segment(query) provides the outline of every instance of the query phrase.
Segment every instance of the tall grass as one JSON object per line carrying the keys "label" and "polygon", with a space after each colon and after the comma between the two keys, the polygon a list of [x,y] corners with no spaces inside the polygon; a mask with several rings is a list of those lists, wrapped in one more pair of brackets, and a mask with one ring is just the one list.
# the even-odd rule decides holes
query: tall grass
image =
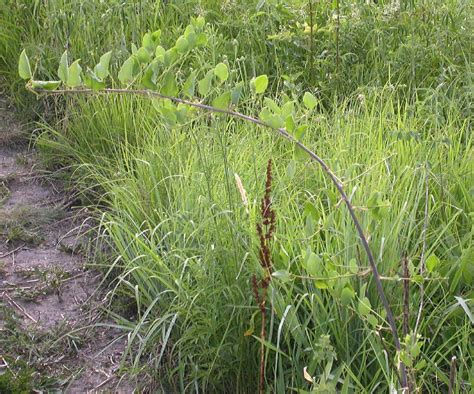
{"label": "tall grass", "polygon": [[[268,158],[273,160],[273,206],[277,218],[273,257],[275,271],[289,271],[291,280],[272,278],[269,295],[266,353],[267,391],[282,393],[295,390],[387,391],[397,385],[394,350],[384,324],[385,318],[349,216],[323,174],[285,143],[258,127],[220,116],[203,114],[186,125],[168,129],[147,99],[109,96],[65,101],[67,119],[43,124],[36,142],[45,162],[56,167],[73,166],[72,181],[85,200],[101,208],[101,240],[113,253],[104,269],[114,268],[114,294],[130,297],[136,302],[136,321],[121,320],[124,329],[130,330],[127,358],[136,372],[146,373],[168,391],[256,392],[259,372],[259,314],[252,292],[252,276],[260,271],[256,229]],[[417,388],[430,392],[448,391],[451,356],[458,357],[456,391],[472,388],[472,323],[461,302],[472,308],[473,167],[472,122],[469,110],[471,81],[468,2],[420,2],[394,9],[392,4],[341,3],[340,68],[336,75],[335,42],[332,35],[334,10],[322,2],[315,5],[316,35],[312,47],[316,76],[307,74],[309,40],[301,24],[307,21],[307,2],[266,2],[256,11],[254,2],[174,2],[166,6],[146,0],[134,2],[58,2],[9,1],[1,20],[12,17],[12,26],[3,25],[2,62],[13,97],[21,100],[13,62],[22,46],[38,54],[38,74],[48,77],[55,73],[57,60],[68,43],[75,58],[96,59],[105,50],[113,49],[117,60],[127,56],[129,40],[137,41],[144,31],[161,27],[172,40],[191,14],[205,13],[212,26],[212,46],[192,59],[197,68],[226,56],[236,77],[246,80],[263,71],[273,76],[275,97],[284,93],[297,96],[305,89],[317,90],[323,104],[311,117],[304,142],[326,159],[344,184],[361,219],[384,280],[384,285],[401,328],[403,307],[402,258],[407,255],[411,283],[409,327],[415,329],[422,283],[425,301],[418,330],[424,345],[409,371]],[[305,271],[308,249],[322,259],[322,274],[340,277],[325,290]],[[340,290],[350,285],[358,296],[346,305],[341,302]],[[429,257],[438,264],[435,270],[419,277],[419,268]],[[233,174],[238,174],[248,195],[249,206],[244,206]],[[360,313],[358,298],[369,298],[373,317]],[[250,114],[258,111],[259,103],[247,101],[242,105]],[[371,202],[379,191],[381,210],[375,212]],[[310,385],[303,372],[304,368],[315,381]],[[358,268],[349,276],[354,259]]]}
{"label": "tall grass", "polygon": [[[324,175],[302,161],[292,177],[288,170],[293,149],[257,128],[221,118],[205,117],[191,125],[169,131],[152,115],[154,110],[148,102],[139,99],[107,98],[81,101],[80,110],[71,114],[67,135],[49,130],[38,140],[42,153],[52,149],[55,161],[59,152],[72,161],[86,164],[75,171],[87,185],[96,184],[103,203],[112,208],[104,215],[103,228],[124,272],[119,278],[122,289],[144,306],[152,309],[140,322],[139,346],[150,353],[157,342],[168,347],[169,363],[162,368],[175,390],[225,391],[230,380],[236,392],[253,392],[256,386],[258,341],[244,335],[256,322],[250,279],[259,270],[255,229],[267,158],[274,158],[274,206],[277,213],[275,269],[289,269],[294,275],[306,277],[303,260],[308,248],[317,253],[337,274],[344,274],[353,257],[363,269],[368,264],[359,252],[357,238],[350,220]],[[470,197],[472,142],[467,123],[453,110],[442,127],[424,130],[423,102],[419,102],[415,113],[402,112],[392,93],[383,92],[366,97],[364,104],[349,101],[335,111],[316,115],[305,142],[328,160],[349,191],[362,219],[383,276],[394,278],[401,273],[401,256],[408,255],[413,270],[418,266],[423,242],[429,246],[426,254],[440,257],[442,277],[431,276],[425,284],[427,303],[419,331],[426,340],[422,358],[427,362],[418,384],[426,389],[441,389],[448,379],[450,355],[463,353],[465,378],[470,367],[468,345],[469,321],[453,296],[471,297],[468,278],[457,277],[464,253],[470,248],[472,234],[468,216],[474,205]],[[386,390],[395,380],[373,326],[358,317],[357,309],[343,307],[334,290],[319,290],[312,280],[302,278],[289,282],[272,281],[271,343],[277,347],[268,349],[268,362],[273,390],[284,392],[287,387],[305,387],[302,371],[305,366],[318,377],[327,365],[358,388]],[[389,209],[383,218],[373,217],[365,205],[374,191],[380,191]],[[401,315],[402,282],[391,279],[385,283],[393,308]],[[368,294],[375,311],[383,316],[368,275],[349,280],[356,291],[369,282]],[[238,173],[250,199],[249,214],[244,208],[233,174]],[[414,328],[419,293],[416,282],[412,283],[410,328]],[[423,224],[427,176],[429,197],[429,227],[423,240]],[[326,360],[327,344],[321,337],[328,334],[336,357]],[[313,208],[314,231],[306,231],[309,203]],[[443,325],[433,332],[433,320]],[[170,325],[172,335],[162,340]],[[425,351],[441,347],[445,351]]]}

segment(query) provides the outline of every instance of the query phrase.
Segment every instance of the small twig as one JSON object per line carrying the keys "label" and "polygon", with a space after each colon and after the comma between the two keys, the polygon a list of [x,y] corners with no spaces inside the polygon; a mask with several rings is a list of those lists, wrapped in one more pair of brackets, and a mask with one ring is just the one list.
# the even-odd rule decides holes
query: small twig
{"label": "small twig", "polygon": [[22,306],[17,303],[5,292],[3,292],[2,295],[6,298],[8,303],[17,309],[29,319],[33,321],[36,324],[39,322],[31,316]]}
{"label": "small twig", "polygon": [[95,392],[95,390],[97,390],[101,387],[108,383],[109,381],[113,379],[113,376],[111,376],[109,377],[96,386],[91,390],[91,393]]}
{"label": "small twig", "polygon": [[13,250],[1,255],[0,254],[0,258],[4,258],[8,256],[13,254],[19,250],[20,250],[27,244],[22,244],[22,245],[18,247]]}

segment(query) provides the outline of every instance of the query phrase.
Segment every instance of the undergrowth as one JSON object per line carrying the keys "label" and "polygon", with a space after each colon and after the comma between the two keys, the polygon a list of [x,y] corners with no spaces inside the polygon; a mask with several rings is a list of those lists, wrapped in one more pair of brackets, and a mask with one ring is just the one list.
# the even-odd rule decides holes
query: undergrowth
{"label": "undergrowth", "polygon": [[[205,14],[210,28],[210,46],[196,55],[188,66],[199,68],[225,60],[237,78],[246,81],[263,72],[269,74],[274,98],[297,97],[309,89],[318,97],[318,108],[307,118],[309,128],[302,140],[327,161],[349,194],[373,250],[398,327],[407,327],[399,355],[394,351],[385,316],[349,214],[323,173],[291,146],[251,124],[203,113],[182,125],[169,127],[156,114],[156,109],[147,98],[108,96],[39,102],[32,109],[59,113],[60,117],[41,122],[36,144],[44,161],[52,167],[72,166],[70,175],[79,193],[98,208],[102,248],[112,251],[113,260],[102,268],[114,274],[117,298],[132,297],[136,303],[136,320],[119,322],[130,334],[125,358],[132,357],[134,373],[145,370],[172,392],[256,392],[261,372],[260,351],[263,343],[267,392],[386,392],[398,386],[395,365],[401,360],[407,366],[413,391],[459,392],[472,390],[473,217],[472,83],[469,2],[342,2],[337,9],[329,3],[312,2],[311,30],[308,2],[171,2],[164,7],[157,2],[85,2],[78,8],[70,1],[38,3],[9,0],[2,12],[2,44],[2,63],[12,98],[25,105],[31,102],[16,77],[16,60],[22,47],[31,52],[39,76],[53,79],[60,55],[68,45],[76,58],[98,58],[105,50],[114,49],[117,65],[129,55],[128,42],[137,42],[147,29],[167,29],[165,40],[174,41],[192,15]],[[260,218],[260,203],[268,160],[272,160],[272,205],[276,220],[271,253],[274,274],[268,284],[265,341],[259,333],[263,315],[253,293],[252,277],[266,277],[259,256],[260,241],[255,230]],[[248,98],[241,104],[247,113],[257,113],[260,104]]]}

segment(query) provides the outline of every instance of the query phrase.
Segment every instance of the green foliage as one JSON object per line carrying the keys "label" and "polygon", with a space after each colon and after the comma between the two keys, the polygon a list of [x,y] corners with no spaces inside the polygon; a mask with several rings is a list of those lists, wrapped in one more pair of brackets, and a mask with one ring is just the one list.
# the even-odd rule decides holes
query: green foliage
{"label": "green foliage", "polygon": [[94,71],[95,76],[99,79],[102,80],[106,79],[109,75],[109,68],[110,60],[112,55],[112,51],[109,51],[100,57],[100,62],[95,66]]}
{"label": "green foliage", "polygon": [[118,78],[120,82],[124,85],[128,85],[132,83],[135,79],[138,73],[139,68],[137,59],[136,55],[132,55],[124,62],[118,74]]}
{"label": "green foliage", "polygon": [[227,66],[223,63],[220,63],[216,65],[214,69],[214,73],[220,80],[222,82],[226,81],[229,75]]}
{"label": "green foliage", "polygon": [[56,89],[60,86],[61,82],[62,81],[36,81],[34,80],[30,82],[32,83],[31,84],[34,89],[36,89],[55,90]]}
{"label": "green foliage", "polygon": [[67,49],[62,55],[60,60],[58,69],[57,73],[61,81],[65,84],[67,84],[69,72],[68,57]]}
{"label": "green foliage", "polygon": [[[326,159],[349,194],[368,237],[396,317],[402,315],[402,287],[398,277],[401,256],[410,256],[410,329],[414,327],[423,282],[426,300],[418,331],[421,337],[404,338],[399,357],[408,365],[420,391],[446,391],[451,355],[460,354],[459,379],[467,387],[472,360],[469,344],[472,297],[472,190],[468,177],[472,155],[471,121],[466,110],[469,99],[469,45],[465,2],[404,5],[394,12],[387,3],[341,3],[339,63],[336,59],[334,11],[329,3],[315,4],[313,38],[309,38],[307,9],[295,3],[260,2],[258,11],[243,3],[202,2],[206,17],[196,17],[183,30],[182,21],[195,11],[194,2],[159,9],[145,0],[143,14],[127,4],[100,14],[116,23],[99,23],[104,34],[95,36],[79,10],[72,20],[62,20],[59,6],[40,4],[40,9],[53,8],[47,18],[57,16],[59,32],[72,30],[71,53],[93,66],[98,59],[90,52],[115,54],[109,73],[110,54],[84,73],[77,62],[74,83],[96,89],[115,84],[115,76],[124,87],[147,89],[227,109],[231,105],[275,127],[283,127]],[[119,291],[131,295],[141,305],[129,349],[137,371],[144,352],[163,368],[164,378],[177,392],[196,387],[205,392],[223,392],[230,386],[238,392],[254,392],[258,373],[256,357],[259,344],[246,330],[255,325],[250,280],[256,270],[255,219],[266,159],[275,158],[275,204],[277,211],[277,244],[273,253],[277,269],[273,274],[267,347],[268,390],[283,393],[288,387],[308,388],[302,372],[306,366],[314,390],[388,391],[396,384],[392,363],[387,363],[385,345],[392,356],[397,354],[387,338],[382,346],[377,333],[385,334],[388,325],[347,211],[325,178],[308,163],[306,154],[249,125],[218,116],[204,116],[168,100],[105,97],[75,100],[69,108],[67,133],[63,134],[53,125],[45,125],[38,145],[45,158],[56,164],[75,165],[77,187],[99,204],[108,206],[103,222],[104,240],[118,257]],[[42,79],[52,78],[64,46],[57,43],[34,67]],[[245,204],[233,181],[238,173],[249,198]],[[427,178],[428,184],[429,227],[424,235],[423,229]],[[49,31],[27,37],[37,44],[55,35]],[[67,72],[57,72],[67,87],[71,67],[61,58]],[[421,253],[426,243],[426,273],[420,275]],[[15,60],[22,46],[38,58],[30,44],[17,45]]]}
{"label": "green foliage", "polygon": [[32,78],[32,74],[30,64],[25,50],[23,50],[20,55],[18,66],[18,70],[19,74],[22,79],[30,79]]}
{"label": "green foliage", "polygon": [[306,107],[310,110],[314,109],[315,108],[317,104],[317,100],[315,96],[309,92],[305,92],[304,96],[303,97],[303,101]]}
{"label": "green foliage", "polygon": [[82,83],[82,79],[81,75],[82,69],[80,65],[79,64],[79,60],[76,60],[70,65],[68,69],[66,85],[72,88],[80,86]]}
{"label": "green foliage", "polygon": [[205,96],[208,94],[211,88],[211,84],[213,80],[214,76],[214,70],[210,70],[206,73],[205,77],[200,80],[198,84],[198,90],[200,95]]}
{"label": "green foliage", "polygon": [[254,79],[253,84],[256,94],[261,94],[265,92],[268,86],[268,79],[267,75],[261,75],[257,77]]}
{"label": "green foliage", "polygon": [[33,383],[31,375],[34,371],[27,369],[29,368],[24,368],[19,375],[15,374],[9,370],[1,374],[0,375],[0,392],[6,394],[27,394],[33,391]]}

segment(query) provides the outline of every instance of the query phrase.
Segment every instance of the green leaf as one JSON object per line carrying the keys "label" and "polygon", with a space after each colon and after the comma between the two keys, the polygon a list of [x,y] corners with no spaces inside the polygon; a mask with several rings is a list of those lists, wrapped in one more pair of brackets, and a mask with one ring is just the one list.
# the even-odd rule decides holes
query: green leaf
{"label": "green leaf", "polygon": [[60,86],[61,82],[62,81],[31,81],[31,86],[32,84],[33,89],[37,89],[54,90],[58,88]]}
{"label": "green leaf", "polygon": [[146,88],[147,89],[153,90],[157,90],[157,84],[156,86],[158,75],[158,60],[154,59],[147,67],[145,70],[143,77],[141,81],[142,86]]}
{"label": "green leaf", "polygon": [[213,70],[209,70],[203,79],[199,81],[198,86],[198,90],[200,95],[202,96],[206,96],[209,92],[214,75],[214,71]]}
{"label": "green leaf", "polygon": [[360,287],[359,291],[359,295],[362,299],[365,295],[366,290],[367,286],[367,283],[365,283]]}
{"label": "green leaf", "polygon": [[176,96],[179,90],[175,80],[175,78],[172,72],[168,72],[164,77],[161,89],[161,93],[162,93],[167,96],[174,97]]}
{"label": "green leaf", "polygon": [[370,300],[366,297],[364,297],[360,299],[358,305],[358,312],[363,316],[368,316],[371,310],[371,305]]}
{"label": "green leaf", "polygon": [[432,272],[436,270],[436,269],[439,265],[440,261],[438,257],[435,254],[431,254],[426,260],[426,267],[429,272]]}
{"label": "green leaf", "polygon": [[79,64],[79,60],[75,60],[71,65],[68,70],[67,86],[72,87],[76,87],[81,85],[82,83],[81,75],[82,69],[80,65]]}
{"label": "green leaf", "polygon": [[290,115],[286,118],[285,122],[285,126],[286,130],[290,133],[293,133],[295,129],[295,124],[294,119],[292,115]]}
{"label": "green leaf", "polygon": [[370,209],[378,208],[378,207],[382,202],[382,194],[378,191],[373,191],[370,196],[367,202],[367,207]]}
{"label": "green leaf", "polygon": [[165,66],[169,66],[173,64],[177,59],[178,57],[178,53],[176,48],[171,48],[167,50],[164,56],[164,62]]}
{"label": "green leaf", "polygon": [[305,234],[308,238],[313,236],[314,234],[314,228],[313,219],[311,215],[307,215],[306,219],[305,228]]}
{"label": "green leaf", "polygon": [[463,250],[459,263],[460,270],[463,278],[466,283],[472,283],[474,278],[474,247],[471,246],[467,249]]}
{"label": "green leaf", "polygon": [[294,110],[294,106],[295,102],[293,101],[289,101],[283,105],[281,109],[281,113],[282,117],[286,119],[293,114]]}
{"label": "green leaf", "polygon": [[369,313],[367,316],[367,319],[370,325],[374,328],[376,328],[378,324],[378,320],[376,316],[373,314]]}
{"label": "green leaf", "polygon": [[307,216],[311,216],[314,221],[318,221],[320,217],[320,213],[318,209],[309,201],[307,201],[304,206],[304,215]]}
{"label": "green leaf", "polygon": [[420,359],[422,360],[418,361],[414,368],[414,369],[419,370],[421,370],[425,368],[427,364],[426,360],[424,359]]}
{"label": "green leaf", "polygon": [[277,105],[275,101],[270,98],[266,97],[264,97],[264,101],[267,107],[275,114],[279,115],[281,114],[281,110],[279,106]]}
{"label": "green leaf", "polygon": [[321,258],[316,254],[312,252],[311,253],[306,264],[306,270],[310,276],[315,277],[319,277],[323,276],[323,263]]}
{"label": "green leaf", "polygon": [[349,262],[349,271],[353,274],[357,274],[359,270],[359,268],[357,262],[355,258],[352,258]]}
{"label": "green leaf", "polygon": [[212,105],[213,106],[219,109],[223,109],[224,110],[228,108],[230,103],[231,97],[231,93],[230,91],[222,94],[213,100]]}
{"label": "green leaf", "polygon": [[355,297],[355,293],[351,286],[349,285],[348,285],[342,290],[341,295],[341,302],[343,306],[348,306],[354,298]]}
{"label": "green leaf", "polygon": [[196,71],[192,71],[186,80],[183,86],[182,90],[184,95],[190,98],[194,97],[195,92],[196,78],[197,73]]}
{"label": "green leaf", "polygon": [[268,86],[268,79],[267,75],[264,74],[259,76],[254,80],[255,93],[260,94],[264,93]]}
{"label": "green leaf", "polygon": [[196,46],[204,46],[207,44],[208,40],[208,39],[207,35],[203,32],[202,32],[197,35],[195,43]]}
{"label": "green leaf", "polygon": [[124,62],[118,74],[118,77],[120,81],[123,85],[126,85],[132,83],[136,76],[138,69],[138,63],[136,58],[133,54]]}
{"label": "green leaf", "polygon": [[155,57],[162,63],[166,62],[165,61],[166,50],[161,46],[159,44],[156,48],[155,53]]}
{"label": "green leaf", "polygon": [[205,18],[202,16],[198,16],[195,20],[195,26],[200,29],[202,29],[204,27],[205,23]]}
{"label": "green leaf", "polygon": [[241,94],[242,94],[244,83],[241,81],[232,89],[231,94],[231,102],[233,105],[237,105],[240,99]]}
{"label": "green leaf", "polygon": [[177,106],[176,117],[177,115],[177,121],[181,123],[185,123],[188,119],[189,118],[189,114],[193,111],[192,107],[188,107],[187,105],[180,103]]}
{"label": "green leaf", "polygon": [[308,156],[306,152],[300,147],[295,145],[294,148],[294,159],[302,161],[304,161],[308,160]]}
{"label": "green leaf", "polygon": [[321,280],[316,280],[315,283],[316,288],[321,289],[328,289],[329,287],[329,283],[327,281]]}
{"label": "green leaf", "polygon": [[105,88],[106,84],[99,78],[95,75],[95,73],[90,70],[88,70],[84,76],[84,82],[85,86],[91,89],[95,90],[99,90]]}
{"label": "green leaf", "polygon": [[32,74],[28,57],[27,58],[26,52],[27,51],[23,50],[20,55],[18,66],[18,71],[21,78],[26,80],[32,78]]}
{"label": "green leaf", "polygon": [[62,54],[57,72],[60,79],[64,84],[66,84],[68,79],[68,61],[67,50]]}
{"label": "green leaf", "polygon": [[279,116],[274,114],[266,107],[264,107],[260,113],[258,118],[267,124],[271,127],[277,129],[277,128],[281,128],[284,124],[283,119]]}
{"label": "green leaf", "polygon": [[152,104],[156,110],[158,110],[166,123],[168,127],[173,127],[177,122],[177,108],[169,99],[161,100],[156,99],[152,101]]}
{"label": "green leaf", "polygon": [[306,124],[304,124],[297,127],[294,133],[294,136],[297,141],[301,141],[305,134],[308,127],[308,125]]}
{"label": "green leaf", "polygon": [[184,35],[184,36],[187,40],[189,45],[188,48],[188,50],[192,50],[196,45],[197,35],[194,26],[190,25],[188,25],[185,30]]}
{"label": "green leaf", "polygon": [[278,270],[280,271],[273,272],[272,275],[274,277],[282,281],[282,282],[286,282],[290,280],[291,278],[290,273],[287,271],[289,270]]}
{"label": "green leaf", "polygon": [[293,179],[294,176],[296,172],[296,161],[294,160],[290,160],[289,164],[288,164],[286,172],[287,172],[287,177],[288,175],[289,179]]}
{"label": "green leaf", "polygon": [[175,46],[178,52],[182,54],[186,53],[189,47],[189,43],[187,39],[183,36],[180,36],[177,40]]}
{"label": "green leaf", "polygon": [[151,59],[151,55],[149,51],[144,47],[140,47],[136,53],[137,58],[139,62],[143,64],[148,63]]}
{"label": "green leaf", "polygon": [[314,109],[317,104],[317,100],[315,96],[309,92],[305,92],[304,96],[303,97],[303,101],[306,107],[310,110]]}
{"label": "green leaf", "polygon": [[222,82],[226,81],[228,78],[229,74],[227,65],[223,63],[219,63],[214,69],[214,73],[220,80]]}
{"label": "green leaf", "polygon": [[109,51],[100,57],[100,61],[99,62],[94,68],[94,73],[99,79],[103,80],[109,76],[109,65],[112,53],[112,51]]}
{"label": "green leaf", "polygon": [[159,43],[161,36],[161,30],[160,29],[156,30],[156,31],[152,33],[152,38],[154,42],[155,46],[156,45]]}
{"label": "green leaf", "polygon": [[168,125],[168,126],[172,127],[176,125],[177,121],[177,115],[176,110],[166,107],[165,107],[161,109],[161,113],[165,120]]}
{"label": "green leaf", "polygon": [[149,33],[145,33],[142,39],[142,46],[150,51],[154,51],[156,46],[155,44],[155,40],[152,35],[152,34],[148,32]]}

